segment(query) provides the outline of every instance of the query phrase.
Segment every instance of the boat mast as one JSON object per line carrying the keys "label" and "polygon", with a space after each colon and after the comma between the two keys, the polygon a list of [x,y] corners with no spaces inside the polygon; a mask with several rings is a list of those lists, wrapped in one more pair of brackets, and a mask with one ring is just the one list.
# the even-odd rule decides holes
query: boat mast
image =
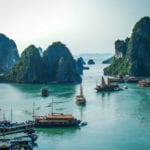
{"label": "boat mast", "polygon": [[2,114],[1,113],[2,109],[0,107],[0,120],[1,122]]}
{"label": "boat mast", "polygon": [[11,124],[13,120],[13,116],[12,105],[11,107]]}
{"label": "boat mast", "polygon": [[97,83],[97,79],[96,82],[96,88],[98,84]]}
{"label": "boat mast", "polygon": [[102,75],[101,87],[105,87],[106,84],[103,76]]}
{"label": "boat mast", "polygon": [[83,96],[83,88],[81,83],[80,86],[80,96]]}
{"label": "boat mast", "polygon": [[35,107],[34,109],[35,105],[35,102],[33,102],[33,120],[34,122],[35,112]]}
{"label": "boat mast", "polygon": [[52,107],[51,105],[52,109],[52,116],[53,114],[53,97],[52,100]]}
{"label": "boat mast", "polygon": [[82,123],[83,120],[83,107],[80,107],[80,119]]}
{"label": "boat mast", "polygon": [[5,112],[3,110],[3,121],[7,120],[6,119],[5,116]]}

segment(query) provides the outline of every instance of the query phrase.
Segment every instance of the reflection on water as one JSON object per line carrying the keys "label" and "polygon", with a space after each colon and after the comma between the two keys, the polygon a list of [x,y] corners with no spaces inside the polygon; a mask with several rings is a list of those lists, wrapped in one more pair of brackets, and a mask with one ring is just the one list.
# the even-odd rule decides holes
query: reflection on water
{"label": "reflection on water", "polygon": [[38,144],[34,142],[32,145],[33,145],[33,148],[38,148]]}
{"label": "reflection on water", "polygon": [[38,134],[44,136],[42,135],[50,137],[57,135],[61,136],[60,135],[62,136],[66,134],[68,135],[69,134],[73,134],[79,130],[81,129],[78,127],[71,127],[67,128],[63,127],[61,128],[36,128],[36,130]]}
{"label": "reflection on water", "polygon": [[57,97],[65,97],[69,98],[73,95],[75,94],[73,92],[69,93],[71,92],[65,92],[67,93],[64,92],[59,94],[58,93]]}
{"label": "reflection on water", "polygon": [[97,95],[101,95],[102,98],[108,97],[112,94],[110,93],[115,93],[113,92],[97,92]]}
{"label": "reflection on water", "polygon": [[84,112],[86,108],[86,105],[80,106],[78,104],[79,114],[80,112],[79,119],[79,120],[84,121]]}
{"label": "reflection on water", "polygon": [[38,84],[12,84],[10,85],[21,92],[26,93],[40,93],[40,91],[42,87],[42,85]]}
{"label": "reflection on water", "polygon": [[150,112],[150,100],[148,95],[146,93],[145,95],[144,93],[143,98],[140,102],[138,108],[137,112],[138,110],[138,116],[137,114],[139,121],[140,119],[141,124],[139,125],[146,127],[150,127],[150,114],[149,116]]}
{"label": "reflection on water", "polygon": [[24,93],[28,93],[31,94],[29,93],[36,95],[41,96],[41,89],[46,86],[49,89],[51,97],[52,95],[54,96],[63,97],[61,96],[66,97],[70,97],[74,94],[76,86],[77,85],[65,84],[51,84],[53,85],[49,84],[51,85],[35,84],[13,84],[9,85],[11,86],[19,91]]}

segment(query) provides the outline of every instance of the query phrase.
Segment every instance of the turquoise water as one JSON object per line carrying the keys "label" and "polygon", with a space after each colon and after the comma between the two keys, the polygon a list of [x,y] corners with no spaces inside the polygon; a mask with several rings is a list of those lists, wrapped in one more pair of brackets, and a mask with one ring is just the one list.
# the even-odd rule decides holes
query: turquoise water
{"label": "turquoise water", "polygon": [[96,82],[100,82],[100,77],[102,74],[102,69],[105,65],[97,64],[90,67],[92,69],[84,71],[83,80],[84,94],[87,100],[87,103],[85,107],[80,107],[76,105],[75,101],[75,97],[79,92],[79,85],[48,85],[50,92],[50,96],[46,98],[42,98],[40,95],[40,89],[45,85],[30,85],[8,84],[0,84],[0,103],[1,113],[0,115],[2,120],[3,112],[5,112],[6,119],[10,119],[10,109],[12,105],[13,111],[13,120],[16,121],[32,120],[33,101],[35,104],[35,108],[40,106],[40,109],[36,111],[36,115],[40,115],[50,113],[52,108],[46,107],[51,101],[53,97],[54,102],[58,102],[54,104],[54,111],[57,112],[69,113],[82,120],[88,122],[88,125],[80,128],[73,128],[39,129],[36,131],[39,133],[39,137],[34,148],[36,150],[78,150],[76,149],[83,150],[150,150],[150,144],[149,140],[150,136],[150,88],[141,88],[134,84],[120,84],[120,86],[126,85],[130,88],[119,92],[103,93],[97,93],[94,89]]}

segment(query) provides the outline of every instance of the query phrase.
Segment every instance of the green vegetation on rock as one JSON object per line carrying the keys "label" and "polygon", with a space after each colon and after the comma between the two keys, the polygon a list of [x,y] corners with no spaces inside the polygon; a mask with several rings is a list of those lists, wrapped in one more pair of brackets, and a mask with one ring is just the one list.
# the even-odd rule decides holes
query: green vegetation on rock
{"label": "green vegetation on rock", "polygon": [[129,74],[130,66],[127,62],[126,58],[120,58],[118,59],[114,59],[112,65],[111,65],[104,69],[104,74],[111,75],[119,75],[117,74],[121,75],[124,75]]}
{"label": "green vegetation on rock", "polygon": [[125,41],[119,40],[118,39],[116,43],[115,41],[115,58],[112,64],[106,68],[104,70],[104,74],[107,75],[115,75],[119,74],[126,75],[126,74],[136,76],[150,76],[150,19],[149,17],[145,17],[140,20],[140,21],[136,23],[133,29],[133,31],[130,38],[127,38]]}
{"label": "green vegetation on rock", "polygon": [[38,83],[42,82],[43,77],[42,70],[42,59],[37,48],[33,45],[32,45],[25,49],[17,63],[15,65],[10,72],[8,76],[9,81],[20,83]]}
{"label": "green vegetation on rock", "polygon": [[51,82],[66,83],[79,83],[81,82],[81,78],[78,72],[77,73],[76,63],[72,55],[69,50],[63,43],[59,42],[54,42],[53,44],[48,47],[46,51],[44,51],[43,56],[43,60],[46,72],[46,76],[45,78],[47,82]]}
{"label": "green vegetation on rock", "polygon": [[0,73],[5,73],[9,72],[12,67],[16,62],[19,58],[17,47],[15,43],[12,39],[10,39],[6,36],[4,34],[0,34]]}
{"label": "green vegetation on rock", "polygon": [[79,83],[81,82],[81,78],[78,72],[77,72],[75,60],[73,58],[69,50],[65,45],[60,42],[55,42],[46,49],[43,54],[43,57],[41,57],[40,53],[38,48],[37,48],[33,45],[30,46],[24,50],[20,58],[11,70],[8,75],[5,75],[5,80],[6,78],[8,82],[27,83],[49,83],[53,82],[58,83]]}

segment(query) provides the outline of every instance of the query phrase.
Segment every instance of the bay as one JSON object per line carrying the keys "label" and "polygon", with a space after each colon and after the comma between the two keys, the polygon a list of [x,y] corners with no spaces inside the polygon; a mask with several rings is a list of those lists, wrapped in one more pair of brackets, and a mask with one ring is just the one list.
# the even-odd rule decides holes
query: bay
{"label": "bay", "polygon": [[88,125],[80,128],[63,128],[41,129],[37,129],[39,137],[34,148],[36,150],[78,150],[76,149],[85,150],[140,150],[142,149],[147,150],[150,148],[150,144],[149,140],[150,136],[150,88],[143,88],[139,87],[135,84],[120,84],[120,86],[127,85],[128,89],[118,92],[109,92],[97,93],[94,89],[96,82],[99,83],[100,79],[103,74],[103,69],[106,65],[101,64],[101,62],[98,58],[95,65],[91,65],[89,70],[84,70],[83,80],[83,84],[84,96],[86,97],[87,103],[85,107],[81,107],[76,105],[75,100],[75,96],[79,94],[79,85],[62,84],[56,85],[46,85],[49,88],[50,93],[49,97],[43,98],[42,99],[40,91],[45,85],[40,84],[32,84],[28,85],[24,84],[7,84],[1,83],[0,86],[0,119],[3,119],[4,112],[6,119],[10,119],[10,111],[12,106],[13,112],[13,122],[19,121],[32,120],[33,103],[35,103],[36,112],[35,110],[36,115],[43,115],[51,112],[51,107],[46,107],[53,99],[55,103],[54,104],[54,112],[61,113],[67,113],[72,114],[79,119],[88,122]]}

